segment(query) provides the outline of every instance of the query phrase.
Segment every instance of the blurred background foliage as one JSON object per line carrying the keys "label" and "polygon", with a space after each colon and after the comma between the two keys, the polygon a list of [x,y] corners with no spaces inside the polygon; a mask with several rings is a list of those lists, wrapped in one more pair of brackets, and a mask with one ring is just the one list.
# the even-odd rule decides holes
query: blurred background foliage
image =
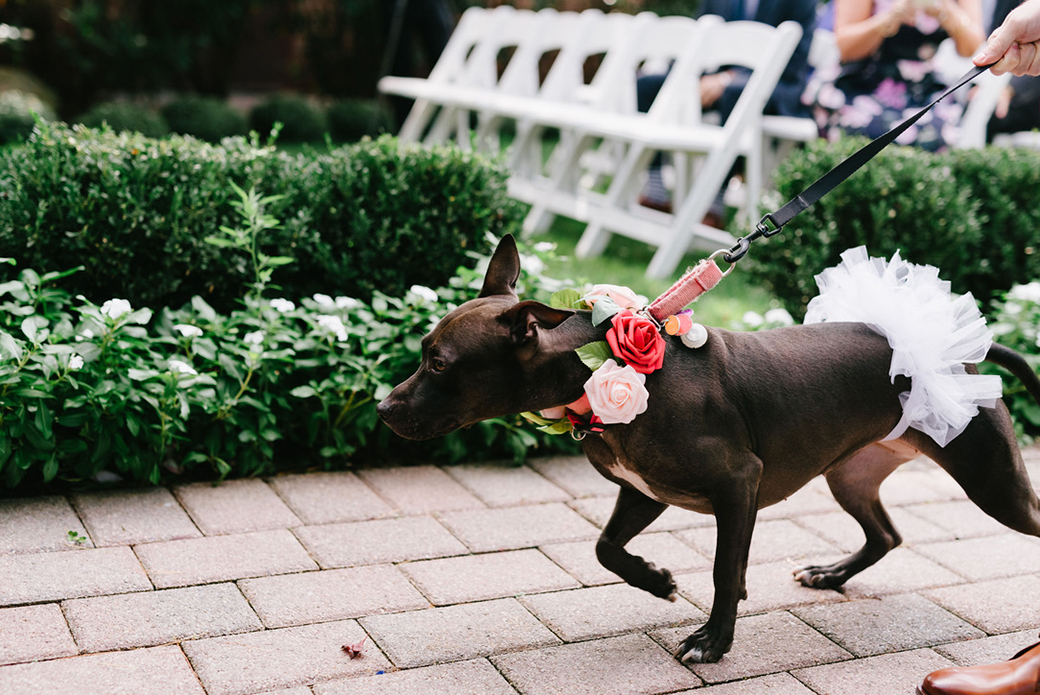
{"label": "blurred background foliage", "polygon": [[[0,67],[15,68],[42,81],[48,104],[67,120],[85,112],[92,104],[117,94],[130,97],[173,91],[225,98],[233,92],[293,91],[331,97],[374,97],[395,0],[0,0],[0,23],[20,29],[19,36],[0,41]],[[674,0],[525,0],[516,0],[517,6],[580,11],[593,6],[603,10],[633,12],[652,10],[661,14],[693,13],[699,3]],[[456,16],[471,5],[503,3],[448,0]],[[17,87],[8,83],[15,79],[0,72],[0,91]],[[426,55],[418,68],[427,71],[431,62]]]}

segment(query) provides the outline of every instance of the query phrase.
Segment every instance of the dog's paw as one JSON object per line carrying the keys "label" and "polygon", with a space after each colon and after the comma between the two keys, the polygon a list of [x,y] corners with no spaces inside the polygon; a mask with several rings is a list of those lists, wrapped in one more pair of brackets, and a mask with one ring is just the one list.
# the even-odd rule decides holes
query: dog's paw
{"label": "dog's paw", "polygon": [[821,589],[841,590],[847,578],[846,574],[843,569],[835,565],[827,566],[811,566],[798,569],[793,572],[794,579],[803,585],[810,588]]}
{"label": "dog's paw", "polygon": [[657,597],[661,598],[674,602],[677,598],[677,586],[670,571],[663,568],[658,568],[652,563],[647,563],[647,568],[648,572],[646,576],[644,585],[640,587]]}
{"label": "dog's paw", "polygon": [[706,624],[684,640],[674,652],[674,657],[683,662],[704,663],[718,662],[729,649],[732,643],[732,634],[710,629]]}

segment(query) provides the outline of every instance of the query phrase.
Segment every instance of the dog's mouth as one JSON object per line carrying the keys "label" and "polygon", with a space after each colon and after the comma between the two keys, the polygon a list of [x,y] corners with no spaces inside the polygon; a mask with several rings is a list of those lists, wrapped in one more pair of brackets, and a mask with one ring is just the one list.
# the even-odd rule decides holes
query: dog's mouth
{"label": "dog's mouth", "polygon": [[446,435],[468,424],[460,418],[443,419],[436,421],[429,417],[416,417],[414,408],[389,403],[385,400],[377,406],[377,413],[379,417],[394,433],[403,438],[415,441],[423,441]]}

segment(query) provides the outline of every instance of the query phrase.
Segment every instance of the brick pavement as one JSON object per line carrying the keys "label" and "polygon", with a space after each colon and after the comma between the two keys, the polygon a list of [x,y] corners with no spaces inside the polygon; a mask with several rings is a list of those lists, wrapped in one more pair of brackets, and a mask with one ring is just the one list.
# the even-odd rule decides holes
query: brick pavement
{"label": "brick pavement", "polygon": [[[0,694],[36,694],[364,695],[431,695],[699,693],[705,695],[893,695],[909,692],[931,669],[998,661],[1036,640],[1040,624],[1040,540],[1013,534],[978,511],[944,473],[928,461],[911,462],[887,480],[881,494],[905,540],[903,546],[850,582],[844,592],[808,590],[791,580],[792,567],[839,557],[862,543],[859,528],[837,507],[821,480],[760,514],[732,651],[720,663],[680,665],[669,652],[704,620],[712,604],[713,519],[671,509],[630,545],[633,551],[675,573],[680,597],[671,604],[622,584],[595,560],[594,540],[609,515],[616,489],[580,458],[541,459],[519,468],[488,464],[285,475],[270,479],[0,500]],[[1040,489],[1040,447],[1025,452],[1032,478]],[[363,657],[352,660],[341,646],[363,642]]]}

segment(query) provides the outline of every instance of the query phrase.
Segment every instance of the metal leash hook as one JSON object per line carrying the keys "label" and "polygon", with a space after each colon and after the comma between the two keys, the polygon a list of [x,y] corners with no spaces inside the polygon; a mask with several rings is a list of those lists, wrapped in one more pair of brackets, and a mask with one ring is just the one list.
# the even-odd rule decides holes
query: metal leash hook
{"label": "metal leash hook", "polygon": [[732,266],[746,255],[752,242],[761,237],[771,237],[783,231],[783,226],[778,224],[773,217],[772,212],[763,216],[757,224],[754,232],[739,239],[734,247],[728,250],[718,250],[712,257],[721,253],[724,260]]}

